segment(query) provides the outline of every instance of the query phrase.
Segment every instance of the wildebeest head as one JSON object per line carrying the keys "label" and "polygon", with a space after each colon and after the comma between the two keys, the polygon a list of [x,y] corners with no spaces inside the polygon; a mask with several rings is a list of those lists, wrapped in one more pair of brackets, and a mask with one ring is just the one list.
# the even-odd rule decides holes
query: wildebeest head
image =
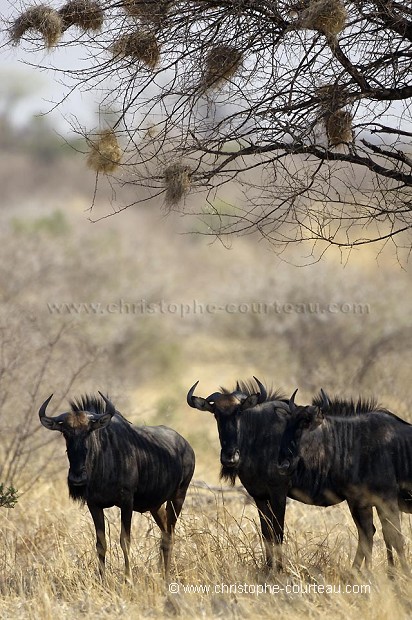
{"label": "wildebeest head", "polygon": [[60,431],[63,435],[66,441],[67,453],[70,465],[69,467],[68,480],[71,496],[76,494],[71,490],[75,487],[84,487],[87,481],[86,462],[88,447],[88,439],[90,434],[105,427],[110,423],[115,412],[115,408],[111,402],[100,392],[99,393],[106,405],[104,413],[97,413],[93,411],[83,411],[76,406],[72,406],[72,410],[53,417],[46,416],[46,409],[53,395],[48,398],[39,409],[39,416],[41,424],[47,429]]}
{"label": "wildebeest head", "polygon": [[194,392],[199,382],[197,381],[188,392],[187,399],[189,406],[203,411],[207,411],[213,413],[217,422],[219,436],[221,447],[221,453],[220,458],[223,469],[222,473],[225,477],[225,470],[233,470],[238,467],[241,459],[239,440],[240,417],[244,411],[264,402],[267,397],[266,389],[260,381],[254,377],[259,390],[256,393],[248,394],[243,393],[238,382],[235,391],[231,393],[227,392],[216,392],[205,398],[194,396]]}
{"label": "wildebeest head", "polygon": [[299,461],[299,450],[301,438],[304,431],[310,432],[317,428],[324,420],[324,413],[330,408],[330,403],[328,398],[323,390],[321,390],[321,402],[319,406],[312,405],[306,406],[299,406],[295,404],[294,400],[297,390],[295,391],[289,400],[289,405],[290,415],[287,420],[286,426],[281,440],[278,459],[278,468],[281,474],[288,475],[293,475]]}

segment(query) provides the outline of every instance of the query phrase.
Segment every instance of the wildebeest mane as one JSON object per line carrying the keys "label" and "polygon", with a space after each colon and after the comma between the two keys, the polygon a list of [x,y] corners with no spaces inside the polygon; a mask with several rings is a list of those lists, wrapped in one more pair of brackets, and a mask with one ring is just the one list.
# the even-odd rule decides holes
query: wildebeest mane
{"label": "wildebeest mane", "polygon": [[[342,417],[348,417],[357,416],[370,413],[384,413],[408,425],[409,423],[387,409],[381,406],[375,398],[362,398],[360,395],[357,401],[350,399],[344,399],[334,395],[332,398],[329,398],[330,406],[326,412],[327,416]],[[312,403],[314,406],[321,407],[323,401],[321,393],[320,393],[313,398]]]}
{"label": "wildebeest mane", "polygon": [[92,413],[101,414],[105,413],[106,407],[105,403],[99,398],[93,395],[86,394],[69,401],[72,411],[77,412],[84,411],[88,411]]}
{"label": "wildebeest mane", "polygon": [[[222,394],[230,394],[234,392],[239,391],[248,396],[252,395],[257,393],[258,389],[256,383],[252,380],[241,380],[237,381],[238,387],[235,386],[233,389],[228,389],[220,386],[220,390]],[[287,397],[278,390],[272,387],[267,390],[267,395],[266,402],[277,400],[288,402]]]}

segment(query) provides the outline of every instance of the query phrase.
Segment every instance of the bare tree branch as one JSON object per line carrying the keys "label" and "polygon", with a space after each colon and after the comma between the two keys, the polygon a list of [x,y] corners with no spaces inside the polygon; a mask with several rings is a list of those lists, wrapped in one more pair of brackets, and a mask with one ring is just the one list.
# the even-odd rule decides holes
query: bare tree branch
{"label": "bare tree branch", "polygon": [[[11,38],[32,48],[76,45],[89,55],[81,70],[52,67],[67,83],[68,93],[78,88],[92,90],[100,95],[102,119],[108,109],[118,116],[110,128],[105,121],[91,133],[78,126],[75,130],[87,138],[90,162],[96,173],[93,222],[135,205],[162,202],[164,210],[176,209],[201,221],[199,232],[219,237],[256,232],[281,252],[290,244],[308,240],[347,247],[391,239],[396,246],[410,247],[412,170],[411,165],[412,103],[412,8],[390,0],[276,0],[122,0],[97,3],[92,0],[72,0],[41,20],[28,10],[11,24]],[[136,187],[136,200],[114,204],[110,213],[99,213],[99,186],[108,181],[113,185]],[[104,16],[103,28],[92,28],[86,18],[92,6]],[[67,8],[76,7],[75,19]],[[230,209],[220,207],[230,201]]]}

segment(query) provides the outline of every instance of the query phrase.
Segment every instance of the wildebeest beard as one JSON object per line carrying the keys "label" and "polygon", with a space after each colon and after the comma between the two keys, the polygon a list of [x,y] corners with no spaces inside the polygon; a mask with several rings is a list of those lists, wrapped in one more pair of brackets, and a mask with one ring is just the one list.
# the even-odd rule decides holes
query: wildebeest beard
{"label": "wildebeest beard", "polygon": [[229,482],[231,486],[235,485],[236,478],[238,474],[238,470],[237,467],[230,467],[223,465],[221,465],[220,478],[220,480],[224,480]]}
{"label": "wildebeest beard", "polygon": [[70,498],[82,504],[86,503],[86,485],[73,485],[68,479],[68,484],[69,494]]}

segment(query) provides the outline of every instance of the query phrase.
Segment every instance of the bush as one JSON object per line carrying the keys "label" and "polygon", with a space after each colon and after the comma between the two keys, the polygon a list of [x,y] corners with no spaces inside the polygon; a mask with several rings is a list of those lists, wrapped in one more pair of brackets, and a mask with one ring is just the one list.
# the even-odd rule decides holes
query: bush
{"label": "bush", "polygon": [[17,491],[13,486],[8,486],[10,487],[5,488],[3,484],[0,484],[0,507],[10,508],[14,508],[18,500]]}

